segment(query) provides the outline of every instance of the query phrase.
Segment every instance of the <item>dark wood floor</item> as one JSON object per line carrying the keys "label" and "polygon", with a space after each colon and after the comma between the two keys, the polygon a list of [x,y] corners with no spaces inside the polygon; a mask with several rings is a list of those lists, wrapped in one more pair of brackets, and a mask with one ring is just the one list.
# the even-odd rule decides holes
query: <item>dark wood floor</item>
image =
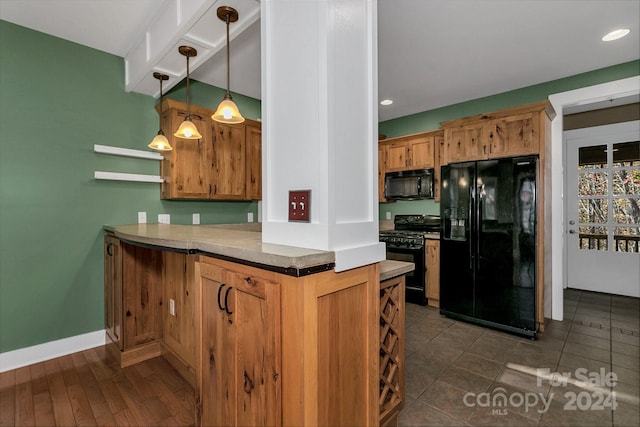
{"label": "dark wood floor", "polygon": [[122,369],[102,346],[0,374],[0,426],[185,426],[194,425],[195,390],[162,358],[156,358]]}

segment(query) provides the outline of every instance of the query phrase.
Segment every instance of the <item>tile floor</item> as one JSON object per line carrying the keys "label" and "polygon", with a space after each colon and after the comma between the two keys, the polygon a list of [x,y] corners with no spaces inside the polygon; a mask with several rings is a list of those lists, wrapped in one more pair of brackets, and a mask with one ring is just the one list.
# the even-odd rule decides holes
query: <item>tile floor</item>
{"label": "tile floor", "polygon": [[437,309],[408,304],[406,312],[406,374],[405,378],[406,404],[399,417],[399,426],[640,426],[639,392],[640,388],[640,299],[568,289],[565,293],[564,310],[565,321],[552,321],[536,341],[441,317]]}

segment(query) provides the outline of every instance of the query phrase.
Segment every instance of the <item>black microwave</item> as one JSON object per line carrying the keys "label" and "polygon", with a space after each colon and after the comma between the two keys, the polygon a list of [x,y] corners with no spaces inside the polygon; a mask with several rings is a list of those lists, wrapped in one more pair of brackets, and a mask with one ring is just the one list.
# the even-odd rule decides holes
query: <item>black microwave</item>
{"label": "black microwave", "polygon": [[404,199],[408,200],[423,199],[428,199],[434,197],[433,169],[422,169],[418,170],[405,171],[385,173],[385,189],[384,193],[386,199]]}

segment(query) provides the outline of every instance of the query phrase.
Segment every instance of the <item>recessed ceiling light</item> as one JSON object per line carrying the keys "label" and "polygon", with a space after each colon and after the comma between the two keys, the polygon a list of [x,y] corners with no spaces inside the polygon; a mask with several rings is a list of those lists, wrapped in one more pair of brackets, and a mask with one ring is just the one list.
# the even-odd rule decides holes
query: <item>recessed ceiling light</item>
{"label": "recessed ceiling light", "polygon": [[380,102],[380,104],[385,106],[393,104],[393,100],[389,99],[385,99]]}
{"label": "recessed ceiling light", "polygon": [[619,29],[612,31],[604,36],[602,37],[602,41],[611,41],[619,39],[629,34],[630,30],[628,29]]}

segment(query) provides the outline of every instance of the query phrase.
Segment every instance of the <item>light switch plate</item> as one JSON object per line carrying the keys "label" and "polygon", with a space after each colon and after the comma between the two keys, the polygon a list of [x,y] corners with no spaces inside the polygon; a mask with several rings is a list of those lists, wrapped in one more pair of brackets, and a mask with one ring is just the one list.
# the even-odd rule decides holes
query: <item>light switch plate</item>
{"label": "light switch plate", "polygon": [[158,223],[161,224],[170,224],[170,214],[158,214]]}
{"label": "light switch plate", "polygon": [[192,224],[195,225],[199,225],[200,223],[200,214],[198,213],[193,213],[192,216]]}
{"label": "light switch plate", "polygon": [[252,212],[248,212],[247,215],[247,222],[250,223],[254,222],[254,214]]}
{"label": "light switch plate", "polygon": [[310,222],[310,196],[311,190],[296,190],[294,191],[289,191],[288,216],[290,222]]}
{"label": "light switch plate", "polygon": [[146,212],[138,212],[138,223],[141,224],[147,223],[147,216]]}

